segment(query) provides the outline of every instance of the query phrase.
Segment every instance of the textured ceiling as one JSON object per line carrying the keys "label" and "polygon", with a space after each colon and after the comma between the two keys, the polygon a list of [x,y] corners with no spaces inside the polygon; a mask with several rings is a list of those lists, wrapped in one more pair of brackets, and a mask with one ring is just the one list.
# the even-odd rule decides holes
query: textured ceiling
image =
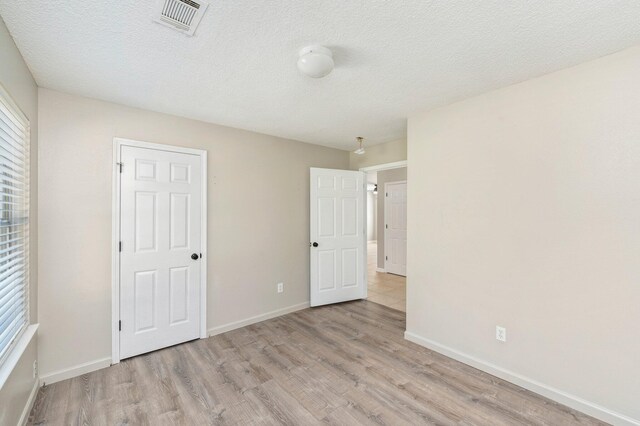
{"label": "textured ceiling", "polygon": [[[640,0],[479,1],[377,0],[292,0],[288,1],[212,0],[195,36],[190,38],[151,21],[155,1],[73,0],[0,0],[0,12],[40,86],[80,95],[303,141],[346,149],[355,149],[354,137],[362,134],[370,145],[401,138],[406,134],[406,116],[417,109],[431,108],[570,66],[640,43]],[[300,75],[296,69],[297,51],[306,44],[323,44],[333,49],[336,68],[327,78],[315,80]]]}

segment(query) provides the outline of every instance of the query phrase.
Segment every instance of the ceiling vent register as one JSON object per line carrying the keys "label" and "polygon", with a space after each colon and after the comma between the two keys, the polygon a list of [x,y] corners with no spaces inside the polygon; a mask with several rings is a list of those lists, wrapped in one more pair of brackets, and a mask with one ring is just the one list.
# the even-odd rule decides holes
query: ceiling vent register
{"label": "ceiling vent register", "polygon": [[173,28],[187,35],[192,36],[201,20],[204,13],[208,7],[208,3],[200,0],[196,1],[192,0],[157,0],[156,8],[156,12],[154,17],[154,21]]}

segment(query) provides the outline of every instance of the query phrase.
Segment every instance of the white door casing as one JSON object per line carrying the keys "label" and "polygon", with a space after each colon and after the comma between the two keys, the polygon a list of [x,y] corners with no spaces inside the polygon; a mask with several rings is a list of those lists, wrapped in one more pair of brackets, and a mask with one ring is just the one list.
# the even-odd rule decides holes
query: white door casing
{"label": "white door casing", "polygon": [[389,182],[385,183],[385,195],[384,216],[385,224],[384,235],[385,241],[384,245],[385,249],[385,272],[406,276],[407,218],[407,184],[405,180],[398,182]]}
{"label": "white door casing", "polygon": [[364,173],[356,171],[310,168],[310,306],[317,306],[364,298],[367,296],[366,257],[366,197]]}
{"label": "white door casing", "polygon": [[205,319],[206,265],[204,259],[206,252],[206,209],[205,203],[206,171],[206,153],[201,151],[130,141],[116,140],[117,157],[122,167],[118,177],[118,254],[116,275],[117,287],[114,302],[118,305],[113,314],[118,316],[118,344],[114,344],[114,361],[206,336]]}

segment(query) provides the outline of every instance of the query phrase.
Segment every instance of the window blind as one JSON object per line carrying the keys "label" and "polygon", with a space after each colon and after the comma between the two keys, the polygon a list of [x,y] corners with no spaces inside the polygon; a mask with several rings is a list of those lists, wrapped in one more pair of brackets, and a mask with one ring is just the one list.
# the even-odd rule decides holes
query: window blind
{"label": "window blind", "polygon": [[29,271],[29,217],[29,124],[27,119],[15,105],[0,85],[0,364],[4,361],[11,347],[27,326],[29,321],[28,293]]}

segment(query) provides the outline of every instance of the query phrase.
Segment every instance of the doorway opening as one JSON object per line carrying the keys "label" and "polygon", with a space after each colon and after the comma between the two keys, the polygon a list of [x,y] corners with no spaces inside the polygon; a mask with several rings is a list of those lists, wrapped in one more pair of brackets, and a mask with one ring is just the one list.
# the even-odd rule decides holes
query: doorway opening
{"label": "doorway opening", "polygon": [[358,171],[310,168],[310,303],[312,307],[361,299],[366,299],[406,313],[406,245],[407,161],[362,168]]}
{"label": "doorway opening", "polygon": [[406,213],[407,161],[398,162],[362,168],[359,170],[365,173],[367,185],[366,205],[367,223],[367,280],[368,284],[367,299],[373,302],[406,312]]}

